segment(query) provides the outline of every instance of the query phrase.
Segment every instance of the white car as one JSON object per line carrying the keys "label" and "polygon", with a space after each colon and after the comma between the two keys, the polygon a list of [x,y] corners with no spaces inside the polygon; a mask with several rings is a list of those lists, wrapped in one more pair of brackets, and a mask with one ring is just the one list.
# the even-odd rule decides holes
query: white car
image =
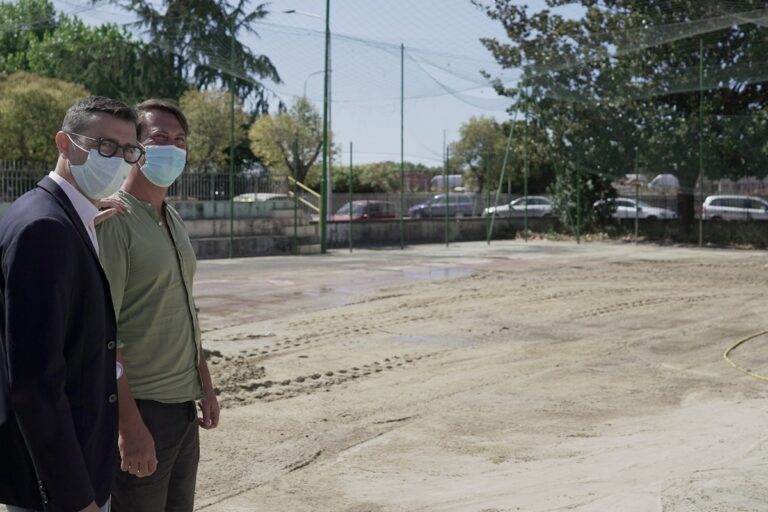
{"label": "white car", "polygon": [[553,207],[550,199],[543,196],[529,196],[517,198],[508,204],[485,208],[482,214],[483,217],[491,216],[495,212],[497,217],[524,217],[526,213],[526,207],[528,217],[549,217],[553,216]]}
{"label": "white car", "polygon": [[233,202],[264,202],[280,200],[291,200],[291,197],[289,195],[281,193],[246,193],[237,195],[233,198]]}
{"label": "white car", "polygon": [[730,195],[713,195],[706,198],[703,204],[702,211],[703,219],[708,220],[768,220],[768,201],[758,197],[752,196]]}
{"label": "white car", "polygon": [[[616,206],[611,217],[618,219],[633,219],[635,218],[653,220],[660,219],[664,220],[677,219],[677,213],[668,209],[651,206],[641,201],[636,202],[633,198],[619,197],[610,201]],[[596,206],[603,202],[599,201],[594,205]]]}

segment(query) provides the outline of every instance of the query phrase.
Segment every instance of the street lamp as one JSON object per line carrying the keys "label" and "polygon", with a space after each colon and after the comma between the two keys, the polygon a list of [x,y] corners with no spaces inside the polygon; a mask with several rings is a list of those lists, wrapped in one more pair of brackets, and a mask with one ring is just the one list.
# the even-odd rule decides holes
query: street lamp
{"label": "street lamp", "polygon": [[293,9],[289,9],[291,10],[287,10],[283,11],[283,13],[288,14],[298,14],[316,18],[321,19],[323,19],[323,17],[319,15],[309,12]]}
{"label": "street lamp", "polygon": [[[330,0],[326,0],[325,21],[325,38],[324,81],[323,116],[323,145],[321,187],[320,212],[319,218],[320,226],[320,235],[321,253],[325,253],[327,249],[327,238],[326,233],[327,229],[328,205],[329,196],[328,191],[329,171],[329,158],[328,143],[330,115],[329,107],[330,99],[330,82],[329,78],[330,66]],[[282,11],[287,14],[298,14],[316,18],[323,19],[322,17],[316,14],[293,9],[292,10]]]}
{"label": "street lamp", "polygon": [[307,84],[310,77],[322,74],[326,71],[320,70],[309,74],[306,78],[304,82],[303,93],[303,97],[306,98],[307,96]]}

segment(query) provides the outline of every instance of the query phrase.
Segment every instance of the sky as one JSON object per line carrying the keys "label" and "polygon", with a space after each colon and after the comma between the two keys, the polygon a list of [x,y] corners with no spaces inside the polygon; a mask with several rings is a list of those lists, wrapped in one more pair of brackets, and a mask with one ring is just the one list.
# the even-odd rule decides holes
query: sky
{"label": "sky", "polygon": [[[330,21],[331,33],[331,125],[336,143],[342,150],[339,164],[348,165],[350,142],[353,146],[353,163],[364,163],[388,160],[399,161],[401,152],[401,43],[405,47],[402,61],[404,101],[402,122],[405,160],[433,166],[441,166],[444,144],[458,140],[460,126],[474,116],[492,117],[501,121],[509,118],[510,100],[496,95],[482,75],[482,70],[513,85],[520,73],[516,70],[502,70],[480,42],[482,36],[505,41],[506,37],[500,22],[492,20],[468,0],[331,0]],[[275,0],[268,4],[269,16],[254,26],[260,37],[245,36],[244,40],[254,53],[268,55],[282,77],[282,83],[264,83],[275,99],[270,103],[276,105],[278,98],[289,105],[305,93],[321,112],[323,96],[324,34],[325,0]],[[120,24],[132,21],[131,15],[110,4],[91,5],[89,0],[52,0],[58,11],[75,14],[89,24],[112,22]],[[525,1],[535,11],[543,6],[543,0]],[[566,6],[564,14],[575,15],[575,8]]]}

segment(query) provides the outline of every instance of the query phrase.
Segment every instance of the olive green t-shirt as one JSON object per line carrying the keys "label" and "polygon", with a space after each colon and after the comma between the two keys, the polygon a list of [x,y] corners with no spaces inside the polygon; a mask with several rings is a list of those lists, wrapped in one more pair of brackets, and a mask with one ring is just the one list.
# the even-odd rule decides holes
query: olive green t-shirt
{"label": "olive green t-shirt", "polygon": [[116,215],[99,225],[97,231],[101,261],[109,282],[117,321],[117,336],[124,360],[129,386],[135,398],[174,403],[200,399],[203,395],[198,366],[201,335],[193,295],[193,280],[196,269],[196,259],[185,227],[178,213],[166,203],[164,220],[149,203],[140,201],[128,193],[121,190],[116,196],[129,206],[124,215]]}

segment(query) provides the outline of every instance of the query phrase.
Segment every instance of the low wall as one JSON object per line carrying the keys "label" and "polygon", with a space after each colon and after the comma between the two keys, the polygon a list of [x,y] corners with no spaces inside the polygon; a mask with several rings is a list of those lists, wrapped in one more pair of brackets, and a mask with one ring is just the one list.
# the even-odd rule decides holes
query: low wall
{"label": "low wall", "polygon": [[[401,240],[399,220],[383,220],[381,221],[352,222],[352,238],[354,246],[399,245]],[[422,243],[444,243],[446,239],[446,223],[444,219],[403,219],[403,236],[405,244]],[[486,240],[490,219],[480,218],[454,218],[447,221],[447,238],[449,242],[472,241]],[[495,219],[493,234],[493,239],[513,239],[517,232],[524,230],[524,219]],[[344,247],[348,245],[349,222],[330,222],[328,226],[328,246],[333,247]],[[545,232],[555,229],[558,223],[556,219],[528,219],[528,229],[537,232]]]}
{"label": "low wall", "polygon": [[[276,200],[266,202],[234,203],[234,218],[231,223],[233,239],[232,252],[235,257],[290,254],[296,251],[304,253],[307,247],[311,247],[317,244],[317,227],[309,224],[309,219],[299,210],[298,226],[293,227],[294,215],[292,201]],[[230,203],[226,201],[168,201],[182,216],[188,230],[194,250],[198,259],[225,258],[230,255]],[[12,203],[0,203],[0,217],[9,209]]]}
{"label": "low wall", "polygon": [[[283,226],[279,219],[265,218],[236,218],[232,223],[232,231],[235,236],[262,235],[279,235],[283,234]],[[191,238],[214,237],[229,237],[230,233],[230,221],[227,219],[183,219]]]}
{"label": "low wall", "polygon": [[[276,235],[265,235],[261,236],[233,237],[232,253],[233,257],[241,257],[264,256],[293,254],[294,250],[294,241],[290,236]],[[192,238],[191,242],[197,259],[220,259],[229,257],[230,238],[226,237],[216,237],[214,238]]]}
{"label": "low wall", "polygon": [[[238,256],[293,253],[292,245],[316,244],[317,223],[308,224],[306,214],[299,210],[299,225],[296,231],[297,240],[293,241],[293,200],[274,200],[265,202],[234,203],[233,234],[235,238],[233,249]],[[200,258],[227,257],[230,231],[230,203],[226,201],[169,201],[184,219]],[[768,249],[768,222],[753,221],[707,222],[703,224],[703,241],[705,245],[720,246],[748,246]],[[400,222],[396,220],[352,222],[353,246],[398,246],[400,242]],[[639,235],[648,241],[698,244],[699,235],[698,220],[687,233],[681,232],[678,221],[650,221],[641,219],[639,223]],[[403,219],[403,236],[405,244],[428,243],[444,243],[446,239],[446,223],[444,219]],[[485,240],[490,219],[476,218],[450,218],[448,222],[448,242]],[[494,225],[493,239],[511,239],[524,228],[524,219],[496,218]],[[328,222],[328,247],[346,247],[348,243],[349,222]],[[528,219],[529,231],[542,233],[568,231],[555,219]],[[626,219],[606,228],[608,232],[616,236],[632,235],[634,231],[634,219]],[[0,201],[0,218],[12,204]]]}
{"label": "low wall", "polygon": [[[701,238],[704,245],[718,247],[737,247],[768,248],[768,221],[744,221],[704,221],[701,227]],[[640,219],[638,228],[639,235],[649,241],[664,243],[672,242],[698,245],[700,233],[699,221],[695,219],[689,231],[682,231],[680,225],[677,221],[668,221],[656,220],[650,221]],[[621,228],[630,235],[634,233],[634,220],[621,220]]]}
{"label": "low wall", "polygon": [[[211,219],[230,219],[230,201],[168,201],[180,214],[184,220]],[[275,200],[262,202],[234,202],[234,219],[271,218],[274,210],[284,210],[293,208],[293,202],[289,200]],[[303,214],[300,209],[299,215]]]}
{"label": "low wall", "polygon": [[[168,201],[180,214],[184,220],[213,219],[230,219],[230,201],[176,201],[172,200]],[[293,202],[289,200],[274,200],[263,202],[243,202],[234,203],[234,219],[271,218],[275,216],[275,210],[279,210],[282,217],[287,217],[286,210],[293,210]],[[0,202],[0,218],[11,207],[11,202]],[[300,208],[297,212],[299,216],[306,215]]]}

